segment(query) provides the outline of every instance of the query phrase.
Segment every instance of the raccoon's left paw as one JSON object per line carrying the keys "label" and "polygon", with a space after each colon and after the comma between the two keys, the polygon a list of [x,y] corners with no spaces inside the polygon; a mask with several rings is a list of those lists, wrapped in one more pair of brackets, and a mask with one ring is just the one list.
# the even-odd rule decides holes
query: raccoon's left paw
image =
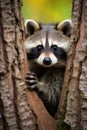
{"label": "raccoon's left paw", "polygon": [[36,75],[34,74],[36,73],[28,72],[25,78],[25,81],[27,85],[28,90],[29,89],[33,89],[37,88],[38,84],[38,80]]}

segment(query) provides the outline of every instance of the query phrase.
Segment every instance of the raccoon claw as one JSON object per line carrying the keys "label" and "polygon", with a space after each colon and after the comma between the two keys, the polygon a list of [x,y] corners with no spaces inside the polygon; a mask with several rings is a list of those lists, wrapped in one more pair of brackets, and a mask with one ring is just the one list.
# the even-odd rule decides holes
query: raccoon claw
{"label": "raccoon claw", "polygon": [[28,90],[29,89],[33,89],[37,87],[37,78],[35,74],[31,72],[28,72],[25,78],[25,82],[26,82]]}

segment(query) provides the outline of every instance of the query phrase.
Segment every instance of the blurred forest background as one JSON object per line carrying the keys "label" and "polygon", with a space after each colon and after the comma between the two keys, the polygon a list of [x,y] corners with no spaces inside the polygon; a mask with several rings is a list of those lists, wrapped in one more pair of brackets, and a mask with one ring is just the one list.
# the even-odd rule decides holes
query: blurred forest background
{"label": "blurred forest background", "polygon": [[22,8],[23,16],[25,20],[30,18],[40,22],[46,23],[51,22],[59,22],[65,19],[71,19],[71,14],[72,4],[72,0],[23,0],[23,6]]}

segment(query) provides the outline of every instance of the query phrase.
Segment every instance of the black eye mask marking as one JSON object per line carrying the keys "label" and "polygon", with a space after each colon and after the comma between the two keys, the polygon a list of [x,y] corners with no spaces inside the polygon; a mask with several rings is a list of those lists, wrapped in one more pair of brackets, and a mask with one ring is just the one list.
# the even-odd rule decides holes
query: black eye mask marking
{"label": "black eye mask marking", "polygon": [[37,51],[40,52],[43,50],[43,46],[42,45],[38,45],[37,47]]}
{"label": "black eye mask marking", "polygon": [[42,45],[38,45],[37,47],[32,49],[31,52],[27,53],[27,57],[30,61],[31,60],[37,59],[43,50],[43,46]]}
{"label": "black eye mask marking", "polygon": [[58,45],[52,45],[51,47],[52,51],[57,58],[61,60],[66,60],[67,56],[66,52],[61,48],[59,47],[56,46]]}

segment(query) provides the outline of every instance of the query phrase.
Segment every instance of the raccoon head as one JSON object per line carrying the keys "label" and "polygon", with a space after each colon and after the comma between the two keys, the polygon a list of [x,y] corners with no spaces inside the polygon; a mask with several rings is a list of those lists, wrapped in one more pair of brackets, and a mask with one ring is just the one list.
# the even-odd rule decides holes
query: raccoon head
{"label": "raccoon head", "polygon": [[70,46],[70,40],[69,42],[71,31],[71,21],[69,20],[65,20],[59,24],[41,24],[33,20],[27,20],[25,24],[26,37],[25,44],[26,51],[27,53],[28,61],[31,61],[36,63],[45,67],[50,67],[54,65],[63,66],[65,66],[65,62],[67,57]]}

